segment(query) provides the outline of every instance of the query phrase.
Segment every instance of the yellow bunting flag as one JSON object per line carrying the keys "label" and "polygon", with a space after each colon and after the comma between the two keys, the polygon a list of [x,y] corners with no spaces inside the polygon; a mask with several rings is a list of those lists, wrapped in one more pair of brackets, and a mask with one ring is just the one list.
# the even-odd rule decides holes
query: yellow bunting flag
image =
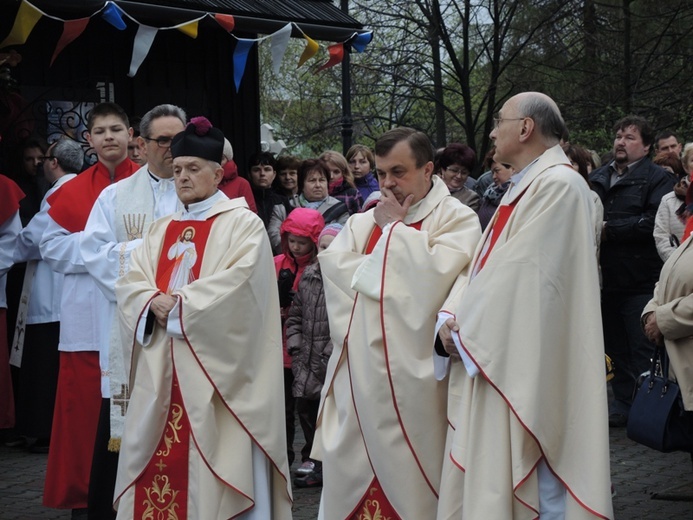
{"label": "yellow bunting flag", "polygon": [[20,6],[13,26],[10,33],[0,45],[0,48],[12,45],[21,45],[25,43],[37,22],[42,17],[42,13],[32,5],[27,2],[23,1]]}
{"label": "yellow bunting flag", "polygon": [[176,27],[177,29],[193,39],[197,38],[198,34],[199,19],[192,22],[184,24],[180,26]]}
{"label": "yellow bunting flag", "polygon": [[318,52],[319,48],[319,44],[305,34],[303,35],[307,42],[306,46],[300,58],[297,68],[302,66],[306,61],[314,56]]}

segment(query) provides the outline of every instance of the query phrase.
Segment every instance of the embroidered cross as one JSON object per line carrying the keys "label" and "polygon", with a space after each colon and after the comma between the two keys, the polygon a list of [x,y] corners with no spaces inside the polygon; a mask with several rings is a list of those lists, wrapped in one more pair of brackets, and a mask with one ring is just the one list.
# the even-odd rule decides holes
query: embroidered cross
{"label": "embroidered cross", "polygon": [[121,416],[126,416],[127,409],[129,402],[129,396],[128,389],[127,385],[123,384],[121,386],[121,393],[112,397],[113,405],[121,407]]}
{"label": "embroidered cross", "polygon": [[142,238],[143,233],[146,219],[146,214],[129,214],[127,215],[123,215],[124,226],[129,240],[130,241],[134,240],[138,238]]}
{"label": "embroidered cross", "polygon": [[154,465],[159,469],[159,471],[161,472],[164,471],[162,470],[168,466],[162,462],[164,461],[161,458],[158,463]]}

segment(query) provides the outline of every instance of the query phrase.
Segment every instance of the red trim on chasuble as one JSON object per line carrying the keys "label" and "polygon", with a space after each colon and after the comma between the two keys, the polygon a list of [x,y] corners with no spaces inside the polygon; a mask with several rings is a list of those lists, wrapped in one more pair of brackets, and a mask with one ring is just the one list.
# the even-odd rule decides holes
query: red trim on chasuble
{"label": "red trim on chasuble", "polygon": [[[361,501],[352,514],[349,520],[399,520],[400,518],[395,511],[384,492],[378,480],[376,474]],[[371,254],[382,234],[382,229],[375,225],[367,242],[364,254]],[[389,368],[388,375],[390,379],[390,385],[393,397],[393,403],[400,425],[402,425],[401,417],[397,407]],[[360,429],[360,420],[357,406],[354,399],[353,384],[350,375],[349,377],[352,388],[352,400]],[[404,429],[401,429],[411,451],[415,458],[420,469],[421,465],[418,460]],[[382,330],[386,363],[389,367],[384,329]],[[420,231],[422,220],[408,226]],[[381,327],[384,319],[381,297],[380,305]],[[345,340],[345,347],[348,343],[348,331]],[[391,232],[388,236],[388,247],[392,234]],[[366,450],[370,463],[370,456],[367,445]],[[350,363],[346,364],[350,372]],[[393,228],[400,222],[393,223]],[[371,464],[374,475],[376,471]],[[427,481],[426,477],[422,469],[422,474]],[[355,307],[358,294],[354,301]],[[353,307],[352,309],[352,320],[353,318]],[[383,279],[385,265],[383,269]],[[352,327],[350,322],[349,329]]]}
{"label": "red trim on chasuble", "polygon": [[400,520],[400,518],[390,504],[382,489],[377,477],[374,477],[362,501],[348,520]]}
{"label": "red trim on chasuble", "polygon": [[171,392],[171,401],[165,429],[162,438],[146,468],[135,482],[134,519],[187,519],[188,489],[190,427],[187,415],[185,411],[176,373],[174,370]]}
{"label": "red trim on chasuble", "polygon": [[200,267],[202,262],[202,258],[210,232],[215,217],[201,221],[180,221],[172,220],[167,227],[156,273],[156,279],[157,287],[164,293],[170,295],[176,290],[199,278]]}

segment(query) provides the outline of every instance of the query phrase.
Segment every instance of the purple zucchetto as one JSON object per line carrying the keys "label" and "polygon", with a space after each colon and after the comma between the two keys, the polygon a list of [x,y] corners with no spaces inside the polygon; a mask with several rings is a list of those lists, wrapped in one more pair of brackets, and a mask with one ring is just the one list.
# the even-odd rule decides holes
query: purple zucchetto
{"label": "purple zucchetto", "polygon": [[172,157],[188,156],[197,157],[220,163],[223,155],[224,141],[224,134],[218,129],[213,127],[210,121],[206,118],[201,116],[192,118],[183,131],[175,135],[172,141],[171,148]]}

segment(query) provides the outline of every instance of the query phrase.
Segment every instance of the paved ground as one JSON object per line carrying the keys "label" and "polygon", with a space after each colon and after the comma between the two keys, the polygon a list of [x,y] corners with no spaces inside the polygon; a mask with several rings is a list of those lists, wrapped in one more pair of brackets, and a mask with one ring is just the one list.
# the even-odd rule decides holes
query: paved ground
{"label": "paved ground", "polygon": [[[617,493],[613,500],[617,520],[634,520],[654,518],[672,520],[693,520],[693,501],[663,500],[652,497],[666,492],[677,495],[673,498],[693,498],[693,468],[689,454],[684,453],[662,454],[636,444],[625,438],[625,429],[610,429],[612,478]],[[0,520],[69,520],[70,512],[47,509],[41,506],[41,499],[46,460],[46,455],[31,454],[19,449],[0,446]],[[317,516],[320,489],[295,489],[294,520],[314,520]]]}

